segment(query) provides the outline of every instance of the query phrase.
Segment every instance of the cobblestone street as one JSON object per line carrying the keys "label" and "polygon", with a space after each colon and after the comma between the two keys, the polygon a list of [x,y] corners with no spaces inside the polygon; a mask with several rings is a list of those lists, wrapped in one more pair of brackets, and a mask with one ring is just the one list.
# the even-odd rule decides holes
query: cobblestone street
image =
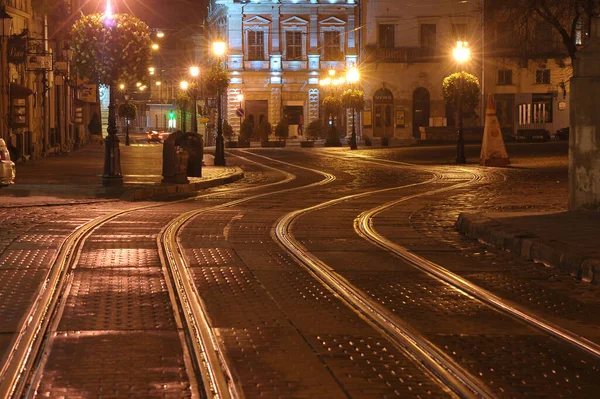
{"label": "cobblestone street", "polygon": [[[200,191],[194,195],[142,202],[108,201],[16,207],[14,198],[0,213],[3,228],[0,259],[0,347],[3,385],[12,374],[18,387],[33,397],[94,397],[185,398],[223,389],[241,397],[345,397],[360,398],[468,396],[476,392],[484,397],[594,397],[600,377],[599,287],[561,270],[537,263],[462,235],[455,226],[460,213],[564,211],[566,204],[566,157],[561,142],[535,146],[514,145],[513,167],[501,169],[444,164],[446,147],[389,148],[350,152],[345,149],[230,150],[228,164],[244,169],[244,180]],[[456,278],[480,290],[469,294]],[[24,369],[11,374],[14,365],[22,361]],[[42,340],[34,339],[38,318]]]}

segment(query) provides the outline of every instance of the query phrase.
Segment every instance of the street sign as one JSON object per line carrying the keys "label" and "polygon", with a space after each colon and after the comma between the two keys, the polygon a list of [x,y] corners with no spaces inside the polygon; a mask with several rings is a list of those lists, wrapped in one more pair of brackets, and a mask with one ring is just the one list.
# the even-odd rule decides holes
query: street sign
{"label": "street sign", "polygon": [[76,107],[75,110],[75,123],[83,123],[83,108],[79,107]]}
{"label": "street sign", "polygon": [[245,112],[243,108],[238,108],[236,112],[236,115],[239,117],[243,117],[245,114]]}
{"label": "street sign", "polygon": [[84,84],[79,86],[78,85],[79,93],[79,99],[82,101],[86,102],[93,103],[97,102],[96,93],[96,85],[92,84]]}
{"label": "street sign", "polygon": [[26,60],[26,71],[52,71],[53,67],[52,57],[51,55],[37,54],[28,54]]}

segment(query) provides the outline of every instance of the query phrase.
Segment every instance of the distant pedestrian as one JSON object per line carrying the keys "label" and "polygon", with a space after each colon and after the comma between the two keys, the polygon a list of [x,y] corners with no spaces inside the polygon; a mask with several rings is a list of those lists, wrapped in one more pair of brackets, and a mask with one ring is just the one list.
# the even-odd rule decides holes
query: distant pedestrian
{"label": "distant pedestrian", "polygon": [[303,114],[300,114],[298,124],[298,133],[299,135],[303,135],[303,132],[304,118]]}

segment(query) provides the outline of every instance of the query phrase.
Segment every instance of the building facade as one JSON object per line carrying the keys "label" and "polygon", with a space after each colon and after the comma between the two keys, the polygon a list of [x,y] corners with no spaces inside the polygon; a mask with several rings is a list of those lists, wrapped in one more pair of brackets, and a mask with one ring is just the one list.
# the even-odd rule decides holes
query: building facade
{"label": "building facade", "polygon": [[[463,70],[481,78],[483,74],[481,60],[481,13],[478,9],[478,2],[462,2],[447,0],[423,0],[418,3],[394,0],[382,0],[374,2],[366,2],[362,10],[364,23],[362,31],[364,45],[361,69],[367,103],[363,118],[363,135],[373,137],[393,137],[401,139],[421,138],[422,128],[430,126],[454,126],[454,111],[446,107],[442,92],[442,80],[452,73]],[[458,41],[467,42],[472,54],[471,61],[459,66],[453,58],[453,49]],[[471,124],[477,124],[480,120],[471,120]]]}
{"label": "building facade", "polygon": [[[290,127],[289,133],[291,137],[302,135],[301,126],[320,118],[320,99],[322,95],[319,81],[329,69],[333,69],[342,73],[358,63],[360,14],[358,10],[358,2],[354,0],[216,0],[211,3],[208,20],[209,30],[209,40],[224,39],[227,44],[226,66],[231,78],[226,101],[226,117],[235,132],[239,132],[241,118],[235,113],[240,106],[245,112],[245,117],[253,121],[255,126],[265,119],[273,125],[285,118]],[[243,94],[243,104],[237,99]]]}
{"label": "building facade", "polygon": [[76,17],[74,10],[79,9],[80,0],[36,1],[37,9],[33,7],[31,0],[7,0],[0,3],[10,17],[12,24],[10,32],[3,32],[2,43],[1,95],[2,121],[1,137],[8,142],[18,159],[36,158],[50,153],[70,151],[86,141],[88,136],[87,125],[98,101],[95,88],[89,96],[79,91],[83,88],[84,92],[89,88],[71,74],[71,52],[68,40],[68,33],[72,20]]}
{"label": "building facade", "polygon": [[[570,59],[566,53],[566,49],[555,29],[548,23],[540,20],[533,24],[528,33],[514,34],[519,28],[514,25],[509,16],[490,12],[486,17],[485,32],[486,54],[485,92],[494,95],[499,122],[506,133],[516,135],[519,131],[530,130],[547,130],[551,135],[558,130],[569,126],[569,105],[570,81],[573,71]],[[580,46],[583,36],[583,30],[576,38]]]}

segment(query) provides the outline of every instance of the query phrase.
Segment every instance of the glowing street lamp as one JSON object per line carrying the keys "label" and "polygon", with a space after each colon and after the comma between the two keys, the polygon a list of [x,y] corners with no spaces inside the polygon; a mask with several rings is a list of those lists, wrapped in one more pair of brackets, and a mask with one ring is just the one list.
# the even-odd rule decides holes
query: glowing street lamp
{"label": "glowing street lamp", "polygon": [[467,42],[459,41],[453,51],[454,58],[460,66],[459,85],[458,108],[458,115],[459,121],[457,145],[457,149],[456,164],[466,164],[466,159],[464,146],[463,111],[462,101],[463,93],[463,84],[462,65],[470,60],[471,53]]}
{"label": "glowing street lamp", "polygon": [[120,84],[119,87],[120,90],[124,90],[126,86],[124,85],[126,84]]}
{"label": "glowing street lamp", "polygon": [[189,86],[189,82],[185,81],[181,81],[180,84],[180,88],[183,90],[187,90]]}
{"label": "glowing street lamp", "polygon": [[161,47],[156,43],[153,43],[151,46],[152,50],[157,50]]}
{"label": "glowing street lamp", "polygon": [[360,79],[360,74],[357,68],[353,67],[348,70],[348,71],[346,75],[346,81],[351,84],[353,84],[357,83]]}
{"label": "glowing street lamp", "polygon": [[226,43],[223,41],[214,41],[212,47],[213,54],[217,56],[218,57],[222,57],[226,52]]}
{"label": "glowing street lamp", "polygon": [[165,36],[164,32],[160,31],[158,31],[156,35],[159,38],[163,38]]}
{"label": "glowing street lamp", "polygon": [[[352,67],[347,71],[346,76],[346,80],[353,88],[354,84],[358,83],[360,79],[360,75],[359,71],[356,67]],[[355,126],[356,113],[356,109],[352,109],[352,133],[350,147],[353,150],[357,149],[356,127]]]}
{"label": "glowing street lamp", "polygon": [[[214,165],[219,166],[226,166],[224,147],[224,141],[222,127],[222,95],[220,87],[217,94],[217,111],[218,115],[217,126],[217,133],[215,149],[215,154]],[[221,57],[225,56],[227,50],[225,41],[215,41],[212,45],[213,54],[219,58],[218,65],[219,70],[221,70]]]}
{"label": "glowing street lamp", "polygon": [[194,133],[198,133],[198,125],[197,121],[198,115],[197,116],[198,87],[199,83],[198,78],[200,74],[200,68],[197,66],[191,66],[189,70],[192,77],[195,83],[195,87],[192,94],[193,96],[193,111],[192,126],[192,130]]}

